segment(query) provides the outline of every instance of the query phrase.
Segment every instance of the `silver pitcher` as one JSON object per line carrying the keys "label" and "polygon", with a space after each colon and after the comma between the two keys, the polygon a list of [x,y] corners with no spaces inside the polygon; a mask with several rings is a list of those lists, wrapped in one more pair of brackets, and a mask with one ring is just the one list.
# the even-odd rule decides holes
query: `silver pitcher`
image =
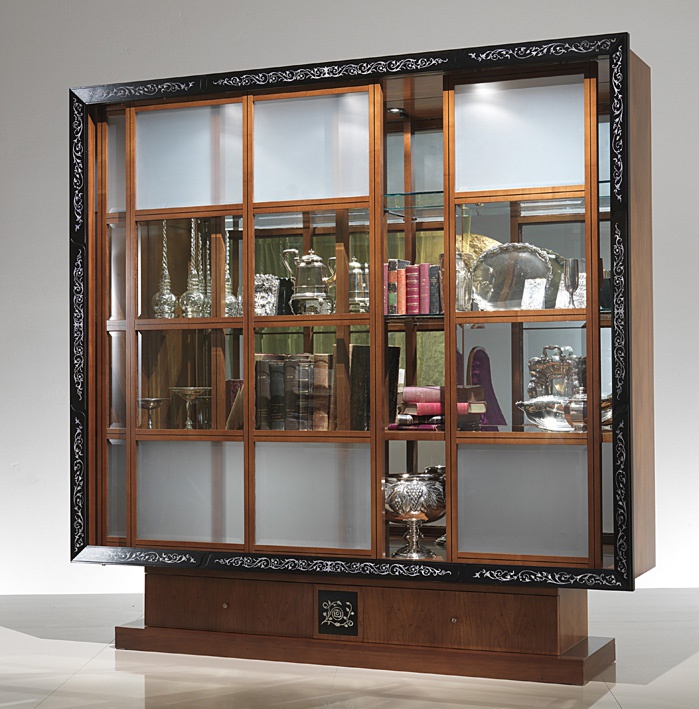
{"label": "silver pitcher", "polygon": [[367,275],[368,264],[363,265],[355,258],[352,256],[349,264],[349,277],[348,281],[349,289],[349,308],[350,312],[369,312],[369,306]]}
{"label": "silver pitcher", "polygon": [[[294,293],[289,302],[292,311],[296,314],[319,314],[332,312],[332,302],[328,295],[328,289],[335,279],[335,271],[326,265],[320,257],[311,248],[306,256],[300,257],[297,249],[290,248],[282,251],[282,262],[287,270],[294,286]],[[335,257],[330,257],[329,262],[335,262]],[[293,256],[293,267],[291,261],[290,256]]]}

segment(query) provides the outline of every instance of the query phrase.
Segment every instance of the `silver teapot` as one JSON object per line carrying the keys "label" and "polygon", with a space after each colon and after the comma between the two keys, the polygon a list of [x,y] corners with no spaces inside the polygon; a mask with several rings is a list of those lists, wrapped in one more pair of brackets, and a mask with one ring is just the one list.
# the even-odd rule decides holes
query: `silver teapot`
{"label": "silver teapot", "polygon": [[369,302],[367,277],[368,264],[362,265],[356,258],[352,257],[348,266],[349,272],[349,278],[348,282],[349,288],[349,308],[350,312],[369,312]]}
{"label": "silver teapot", "polygon": [[[307,255],[300,257],[297,249],[290,248],[282,251],[282,261],[288,272],[294,287],[294,293],[289,302],[292,311],[296,314],[315,314],[332,312],[332,302],[328,295],[328,289],[335,279],[335,271],[327,266],[320,257],[311,248]],[[329,262],[335,262],[335,257],[330,257]],[[290,256],[293,256],[293,268],[291,261]]]}

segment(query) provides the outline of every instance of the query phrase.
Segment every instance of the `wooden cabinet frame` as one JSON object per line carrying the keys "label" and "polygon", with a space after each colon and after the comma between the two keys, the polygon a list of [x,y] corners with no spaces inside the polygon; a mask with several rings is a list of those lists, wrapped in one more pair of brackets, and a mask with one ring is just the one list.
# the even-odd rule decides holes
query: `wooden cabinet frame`
{"label": "wooden cabinet frame", "polygon": [[[649,69],[630,50],[626,33],[457,50],[152,81],[76,88],[70,91],[70,325],[71,557],[74,561],[188,569],[287,572],[323,578],[408,579],[467,584],[558,588],[633,589],[635,578],[654,565],[654,495],[651,211]],[[135,126],[134,107],[191,105],[192,100],[243,100],[245,121],[251,121],[254,100],[319,88],[369,86],[391,76],[443,73],[450,77],[497,71],[569,71],[571,66],[608,56],[610,60],[610,214],[614,305],[612,315],[614,422],[613,428],[614,566],[592,568],[464,562],[405,562],[381,557],[272,553],[254,553],[249,549],[183,548],[174,543],[158,548],[128,546],[123,538],[107,539],[99,520],[101,488],[99,470],[105,467],[103,437],[107,414],[96,403],[105,401],[105,361],[99,292],[108,267],[96,245],[107,238],[95,215],[104,212],[106,161],[99,162],[100,179],[96,179],[97,154],[107,142],[102,118],[110,109],[126,106],[127,146]],[[370,111],[376,118],[371,136],[370,161],[373,185],[381,183],[383,97],[370,88]],[[373,263],[382,263],[382,194],[378,190],[364,198],[345,201],[369,208],[373,214],[370,239]],[[360,436],[349,434],[335,438],[372,441],[373,499],[377,519],[382,515],[376,503],[380,488],[378,452],[385,432],[376,430]],[[379,352],[372,376],[372,420],[376,421],[383,402],[383,352]],[[367,323],[382,339],[386,326],[381,310],[375,306],[368,316],[342,315],[342,324]],[[136,211],[131,189],[127,189],[126,218],[128,240],[137,238],[128,227],[138,219],[162,218],[162,211]],[[447,206],[467,199],[467,194],[451,195],[445,181],[445,253],[451,253],[448,233],[453,236],[453,216]],[[249,311],[240,319],[210,318],[200,327],[240,327],[251,333],[254,319]],[[125,437],[130,441],[135,435],[133,393],[127,396]],[[240,205],[246,238],[250,240],[254,211],[251,199]],[[251,425],[238,438],[246,442],[246,476],[250,476]],[[601,560],[601,521],[590,552],[593,559]],[[590,141],[586,163],[592,173],[596,168],[596,142]],[[136,334],[127,330],[127,370],[135,371],[130,359]],[[480,315],[471,313],[445,318],[445,328]],[[253,343],[247,345],[244,378],[251,378]],[[381,526],[376,518],[373,549],[381,549]],[[245,249],[245,273],[254,273],[251,249]],[[251,179],[251,155],[245,154],[243,168],[247,179]],[[373,268],[373,294],[379,293],[381,275]],[[597,333],[599,313],[588,316],[588,327]],[[587,106],[588,120],[597,114],[593,97]],[[246,398],[246,420],[252,416],[252,394]],[[590,495],[599,497],[598,480],[590,481]],[[587,235],[587,249],[596,248],[596,234]],[[136,265],[127,260],[126,272],[135,278]],[[588,355],[598,344],[595,336],[588,339]],[[131,152],[127,160],[127,176],[135,173],[129,165],[135,158]],[[452,366],[452,348],[447,346],[446,366]],[[448,267],[445,288],[454,289]],[[597,214],[597,205],[588,203],[588,214]],[[254,208],[275,209],[273,204],[254,204]],[[135,319],[132,299],[126,318]],[[230,205],[224,205],[218,216],[230,213]],[[595,232],[595,218],[586,221]],[[595,279],[596,261],[589,269]],[[324,200],[312,204],[322,209]]]}

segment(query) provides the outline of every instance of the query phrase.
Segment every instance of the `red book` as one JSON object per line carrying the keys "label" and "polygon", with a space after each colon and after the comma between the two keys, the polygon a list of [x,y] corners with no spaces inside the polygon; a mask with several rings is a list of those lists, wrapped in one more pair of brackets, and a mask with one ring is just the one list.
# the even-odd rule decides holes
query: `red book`
{"label": "red book", "polygon": [[430,314],[430,296],[429,263],[421,263],[419,266],[419,282],[420,304],[420,314]]}
{"label": "red book", "polygon": [[397,289],[397,314],[402,315],[406,314],[407,310],[406,295],[406,268],[401,265],[401,261],[399,259],[396,273]]}
{"label": "red book", "polygon": [[[445,396],[444,387],[436,385],[429,385],[425,386],[405,386],[402,395],[402,400],[407,403],[428,402],[445,402]],[[457,397],[457,401],[467,402],[484,401],[484,396],[483,387],[479,385],[458,385],[456,391]]]}
{"label": "red book", "polygon": [[[419,402],[407,405],[404,409],[404,413],[411,413],[414,408],[414,413],[418,416],[436,416],[445,414],[445,404],[441,402]],[[466,414],[471,412],[471,402],[457,402],[457,414]]]}
{"label": "red book", "polygon": [[406,276],[406,314],[420,314],[420,296],[419,265],[408,265],[405,270]]}

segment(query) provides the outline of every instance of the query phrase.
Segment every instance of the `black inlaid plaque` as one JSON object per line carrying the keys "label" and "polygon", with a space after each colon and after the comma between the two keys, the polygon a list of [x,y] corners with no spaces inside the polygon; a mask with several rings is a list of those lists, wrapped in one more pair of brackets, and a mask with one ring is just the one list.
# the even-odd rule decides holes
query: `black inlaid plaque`
{"label": "black inlaid plaque", "polygon": [[318,633],[331,635],[358,636],[358,592],[319,589],[318,594]]}

